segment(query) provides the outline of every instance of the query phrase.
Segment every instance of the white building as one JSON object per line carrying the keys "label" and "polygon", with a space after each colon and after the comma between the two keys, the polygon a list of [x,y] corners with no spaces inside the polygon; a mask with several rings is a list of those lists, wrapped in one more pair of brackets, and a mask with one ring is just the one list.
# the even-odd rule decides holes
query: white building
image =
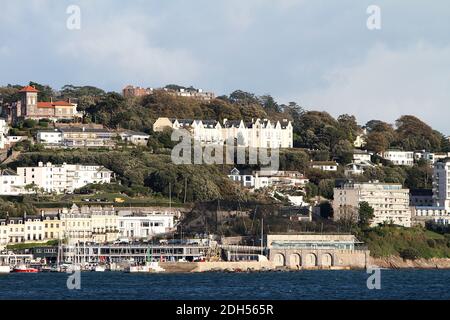
{"label": "white building", "polygon": [[265,186],[280,188],[302,188],[310,181],[303,174],[297,171],[260,171],[254,172],[255,180],[255,189],[261,188]]}
{"label": "white building", "polygon": [[154,213],[127,215],[118,216],[118,227],[120,238],[126,238],[134,240],[139,239],[150,239],[153,235],[163,234],[174,230],[174,214],[169,212],[159,213],[154,212]]}
{"label": "white building", "polygon": [[25,235],[25,242],[42,242],[45,238],[44,223],[41,218],[42,217],[36,216],[29,216],[25,215],[24,217]]}
{"label": "white building", "polygon": [[9,242],[9,228],[7,219],[0,219],[0,250],[2,250]]}
{"label": "white building", "polygon": [[18,175],[17,173],[12,170],[8,169],[0,170],[0,195],[19,195],[25,193],[24,186],[23,177]]}
{"label": "white building", "polygon": [[236,141],[238,145],[253,148],[292,148],[293,144],[293,130],[291,122],[287,120],[272,122],[266,119],[254,119],[248,123],[241,120],[233,121],[224,119],[222,124],[214,120],[192,120],[180,119],[158,118],[153,125],[154,132],[161,132],[167,128],[175,130],[182,129],[188,130],[195,140],[199,141],[205,144],[214,143],[222,144],[226,141]]}
{"label": "white building", "polygon": [[237,168],[233,168],[228,176],[231,180],[240,184],[244,187],[250,188],[254,188],[255,186],[255,178],[252,173],[246,172],[240,172]]}
{"label": "white building", "polygon": [[146,146],[148,142],[150,135],[147,134],[142,132],[132,131],[126,131],[119,133],[120,138],[124,141],[128,142],[134,145]]}
{"label": "white building", "polygon": [[0,149],[4,149],[7,143],[7,137],[9,129],[8,123],[7,122],[4,118],[0,118]]}
{"label": "white building", "polygon": [[354,147],[357,148],[363,148],[366,144],[367,130],[364,128],[356,137],[353,143]]}
{"label": "white building", "polygon": [[345,165],[344,175],[345,173],[345,175],[351,177],[349,176],[361,175],[363,174],[366,167],[359,163],[354,163],[355,162]]}
{"label": "white building", "polygon": [[102,166],[74,164],[70,164],[54,165],[49,162],[44,165],[42,162],[39,162],[37,167],[17,167],[17,175],[21,178],[20,182],[23,183],[23,187],[27,190],[26,186],[34,186],[47,192],[53,192],[60,193],[71,192],[88,184],[101,183],[110,183],[113,172]]}
{"label": "white building", "polygon": [[404,188],[399,184],[377,183],[349,183],[338,188],[334,188],[334,198],[333,202],[334,216],[334,220],[347,219],[354,220],[358,220],[358,210],[360,202],[367,202],[374,210],[374,217],[370,225],[375,226],[385,222],[407,227],[411,227],[411,211],[409,205],[409,190]]}
{"label": "white building", "polygon": [[415,161],[424,160],[432,164],[435,162],[435,154],[427,151],[426,150],[422,150],[420,151],[415,151],[414,154],[414,159]]}
{"label": "white building", "polygon": [[240,184],[244,187],[256,190],[261,189],[266,187],[287,188],[301,188],[305,186],[309,181],[304,175],[297,171],[254,171],[251,173],[245,171],[241,173],[237,168],[233,168],[228,176],[231,180]]}
{"label": "white building", "polygon": [[371,162],[371,154],[366,151],[358,150],[354,150],[353,155],[353,162],[357,163],[364,162]]}
{"label": "white building", "polygon": [[55,130],[41,130],[37,132],[36,137],[38,143],[49,145],[61,145],[63,142],[63,132],[57,129],[53,129]]}
{"label": "white building", "polygon": [[381,157],[392,162],[394,165],[413,166],[414,162],[414,152],[410,151],[391,150],[387,150],[387,151],[381,153]]}
{"label": "white building", "polygon": [[25,227],[23,219],[23,217],[12,217],[7,219],[8,225],[8,231],[9,243],[11,244],[15,244],[25,242]]}
{"label": "white building", "polygon": [[324,171],[337,171],[338,168],[338,164],[336,162],[332,161],[312,161],[311,163],[311,167],[314,169],[316,169]]}
{"label": "white building", "polygon": [[450,223],[450,212],[442,207],[436,207],[432,206],[428,207],[422,207],[412,207],[412,219],[414,224],[425,225],[426,222],[431,221],[438,224],[449,225]]}
{"label": "white building", "polygon": [[126,141],[134,145],[146,146],[150,136],[145,133],[130,130],[118,132],[114,132],[110,130],[98,128],[74,127],[68,127],[49,130],[39,130],[36,134],[36,138],[37,142],[43,144],[48,147],[62,147],[67,148],[90,147],[113,147],[116,143],[113,137],[119,137],[122,141]]}

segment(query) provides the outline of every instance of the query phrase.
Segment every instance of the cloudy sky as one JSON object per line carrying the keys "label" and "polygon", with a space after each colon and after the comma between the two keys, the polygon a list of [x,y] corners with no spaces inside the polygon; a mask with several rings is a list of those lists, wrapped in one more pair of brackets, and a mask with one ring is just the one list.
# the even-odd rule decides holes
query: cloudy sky
{"label": "cloudy sky", "polygon": [[[162,0],[158,1],[138,0],[117,1],[113,0],[0,0],[0,84],[25,84],[31,80],[50,85],[57,89],[66,84],[98,86],[107,90],[118,91],[127,84],[156,87],[171,83],[202,88],[221,94],[228,94],[237,88],[259,94],[271,94],[281,103],[296,101],[307,109],[324,110],[335,116],[344,113],[355,114],[360,124],[374,118],[392,122],[402,114],[415,114],[446,134],[450,134],[450,6],[447,0],[369,0],[213,0]],[[369,15],[366,11],[369,5],[378,5],[381,9],[381,30],[369,30],[365,24]],[[81,30],[70,30],[65,26],[69,16],[66,12],[68,5],[78,5],[81,11]]]}

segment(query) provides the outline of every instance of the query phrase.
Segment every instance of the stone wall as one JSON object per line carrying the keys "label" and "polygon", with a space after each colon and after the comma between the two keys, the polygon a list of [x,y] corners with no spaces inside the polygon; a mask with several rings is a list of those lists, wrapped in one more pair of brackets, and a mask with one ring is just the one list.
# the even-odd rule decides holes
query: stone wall
{"label": "stone wall", "polygon": [[364,268],[367,266],[369,257],[369,251],[363,250],[343,250],[329,249],[319,250],[297,249],[271,249],[270,251],[269,260],[273,263],[275,267],[286,267],[292,269],[312,269],[355,268]]}
{"label": "stone wall", "polygon": [[164,262],[160,263],[160,266],[165,269],[165,272],[171,272],[175,273],[184,272],[197,272],[220,271],[245,271],[250,270],[254,271],[265,270],[270,270],[274,269],[274,265],[269,261],[257,262],[259,261],[240,261],[238,262]]}

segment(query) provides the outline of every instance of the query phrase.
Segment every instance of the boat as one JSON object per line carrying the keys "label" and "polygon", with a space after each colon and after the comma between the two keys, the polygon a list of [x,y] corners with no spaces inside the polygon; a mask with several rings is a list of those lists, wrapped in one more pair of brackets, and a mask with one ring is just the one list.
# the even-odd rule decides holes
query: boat
{"label": "boat", "polygon": [[147,254],[146,261],[144,265],[131,265],[125,269],[125,272],[134,273],[139,273],[162,272],[166,270],[162,268],[157,261],[152,261],[152,255],[150,249],[151,248],[147,248]]}
{"label": "boat", "polygon": [[20,265],[18,266],[13,268],[12,272],[15,273],[36,273],[40,271],[36,268],[28,267],[25,265]]}
{"label": "boat", "polygon": [[93,271],[98,272],[105,272],[106,270],[106,268],[104,266],[99,265],[95,266],[95,267]]}
{"label": "boat", "polygon": [[50,266],[42,266],[40,270],[40,272],[52,272],[52,267]]}
{"label": "boat", "polygon": [[124,270],[126,271],[124,272],[133,273],[141,273],[162,272],[166,270],[161,267],[160,267],[158,262],[148,262],[144,265],[140,265],[130,266]]}
{"label": "boat", "polygon": [[6,265],[0,265],[0,274],[5,274],[10,273],[11,269],[10,271],[10,266]]}

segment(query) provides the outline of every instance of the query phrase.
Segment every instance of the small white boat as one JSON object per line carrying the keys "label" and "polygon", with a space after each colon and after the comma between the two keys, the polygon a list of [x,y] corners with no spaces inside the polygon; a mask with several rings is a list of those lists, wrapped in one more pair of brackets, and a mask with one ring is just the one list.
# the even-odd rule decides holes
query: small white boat
{"label": "small white boat", "polygon": [[0,265],[0,274],[6,274],[11,272],[11,270],[10,266],[8,266]]}
{"label": "small white boat", "polygon": [[106,268],[104,266],[98,265],[94,268],[95,273],[96,272],[105,272],[106,270]]}
{"label": "small white boat", "polygon": [[126,272],[133,273],[143,273],[162,272],[166,270],[161,267],[160,267],[158,262],[148,262],[144,265],[140,266],[129,266],[126,270]]}

